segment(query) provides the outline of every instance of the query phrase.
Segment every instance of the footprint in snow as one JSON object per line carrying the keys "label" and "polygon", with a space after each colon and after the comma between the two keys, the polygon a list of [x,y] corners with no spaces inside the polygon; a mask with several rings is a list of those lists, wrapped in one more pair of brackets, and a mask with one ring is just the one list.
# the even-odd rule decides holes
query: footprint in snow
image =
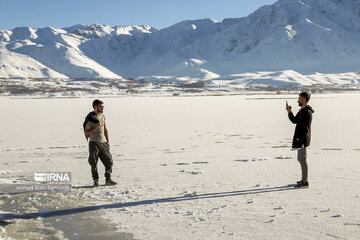
{"label": "footprint in snow", "polygon": [[266,161],[271,159],[267,157],[253,157],[255,158],[247,159],[237,159],[233,161],[242,162],[251,162],[262,161]]}
{"label": "footprint in snow", "polygon": [[273,210],[283,210],[285,208],[281,206],[280,206],[276,208],[273,208]]}
{"label": "footprint in snow", "polygon": [[175,164],[177,165],[190,165],[192,163],[184,162],[180,162],[180,163]]}
{"label": "footprint in snow", "polygon": [[289,156],[280,156],[276,157],[276,159],[293,159],[293,157]]}
{"label": "footprint in snow", "polygon": [[203,173],[202,171],[190,171],[180,170],[180,173],[187,173],[193,175],[197,175]]}
{"label": "footprint in snow", "polygon": [[251,160],[247,159],[238,159],[233,161],[242,162],[248,162]]}
{"label": "footprint in snow", "polygon": [[195,191],[191,193],[187,193],[189,192],[187,191],[184,192],[184,197],[194,197],[198,195],[199,194]]}
{"label": "footprint in snow", "polygon": [[230,135],[226,135],[229,137],[239,137],[243,135],[240,134],[234,134]]}

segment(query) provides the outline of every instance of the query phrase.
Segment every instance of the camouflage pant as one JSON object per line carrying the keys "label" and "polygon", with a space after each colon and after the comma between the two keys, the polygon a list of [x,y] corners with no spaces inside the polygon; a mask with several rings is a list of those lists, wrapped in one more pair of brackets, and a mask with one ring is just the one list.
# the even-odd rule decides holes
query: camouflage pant
{"label": "camouflage pant", "polygon": [[111,178],[110,177],[112,172],[113,161],[112,156],[110,153],[110,147],[108,143],[106,142],[98,142],[90,141],[89,144],[89,156],[88,161],[91,166],[91,169],[92,177],[94,180],[99,178],[97,167],[98,157],[101,161],[105,167],[105,176],[106,180]]}

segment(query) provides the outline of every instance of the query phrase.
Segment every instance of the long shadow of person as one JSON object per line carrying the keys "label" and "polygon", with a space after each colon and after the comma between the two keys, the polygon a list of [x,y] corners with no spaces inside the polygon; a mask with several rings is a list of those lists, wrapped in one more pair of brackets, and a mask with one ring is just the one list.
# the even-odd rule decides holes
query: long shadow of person
{"label": "long shadow of person", "polygon": [[294,185],[286,185],[286,186],[263,188],[259,188],[247,190],[243,190],[227,192],[207,193],[206,194],[192,195],[191,194],[177,197],[162,198],[156,199],[137,201],[131,202],[119,203],[107,204],[65,209],[52,211],[36,212],[31,213],[21,214],[4,213],[0,214],[0,225],[5,225],[11,223],[9,220],[20,219],[32,219],[41,217],[44,218],[73,214],[99,210],[104,209],[112,209],[128,207],[132,207],[142,205],[148,205],[155,204],[176,202],[196,200],[201,199],[220,198],[247,195],[259,194],[279,192],[294,190]]}

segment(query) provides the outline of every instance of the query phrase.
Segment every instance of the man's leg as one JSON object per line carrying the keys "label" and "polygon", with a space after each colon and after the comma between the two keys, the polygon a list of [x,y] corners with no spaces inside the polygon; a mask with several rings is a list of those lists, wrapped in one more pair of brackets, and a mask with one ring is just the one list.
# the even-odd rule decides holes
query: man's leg
{"label": "man's leg", "polygon": [[298,161],[300,162],[302,173],[302,179],[303,181],[307,181],[308,179],[308,173],[307,156],[307,152],[306,147],[302,148],[303,149],[298,150]]}
{"label": "man's leg", "polygon": [[108,143],[104,142],[105,143],[100,143],[101,145],[101,149],[99,153],[100,160],[101,160],[105,167],[105,176],[106,180],[110,180],[111,179],[111,175],[112,171],[113,161],[112,156],[110,152],[110,148]]}
{"label": "man's leg", "polygon": [[99,150],[98,143],[96,142],[90,141],[89,144],[89,156],[88,161],[91,166],[91,171],[93,180],[98,180],[99,177],[97,169],[97,164],[98,160]]}

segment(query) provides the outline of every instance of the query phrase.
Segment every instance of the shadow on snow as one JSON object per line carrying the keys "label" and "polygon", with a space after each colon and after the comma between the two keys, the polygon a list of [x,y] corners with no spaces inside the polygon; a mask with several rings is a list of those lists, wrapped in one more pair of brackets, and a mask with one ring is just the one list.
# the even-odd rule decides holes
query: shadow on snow
{"label": "shadow on snow", "polygon": [[[264,188],[256,189],[225,192],[202,194],[193,196],[188,195],[176,197],[164,198],[131,202],[119,203],[107,204],[90,206],[75,208],[65,209],[52,211],[40,212],[29,213],[23,214],[18,214],[6,213],[0,214],[0,225],[11,223],[10,222],[6,222],[3,220],[26,219],[33,219],[41,217],[43,218],[59,216],[80,213],[99,210],[104,209],[112,209],[128,207],[132,207],[142,205],[149,205],[153,204],[166,203],[186,201],[203,199],[218,198],[237,196],[257,194],[277,192],[281,192],[285,191],[294,190],[294,185],[287,185],[287,186]],[[89,188],[86,186],[82,186],[80,187],[74,187],[77,188]]]}

